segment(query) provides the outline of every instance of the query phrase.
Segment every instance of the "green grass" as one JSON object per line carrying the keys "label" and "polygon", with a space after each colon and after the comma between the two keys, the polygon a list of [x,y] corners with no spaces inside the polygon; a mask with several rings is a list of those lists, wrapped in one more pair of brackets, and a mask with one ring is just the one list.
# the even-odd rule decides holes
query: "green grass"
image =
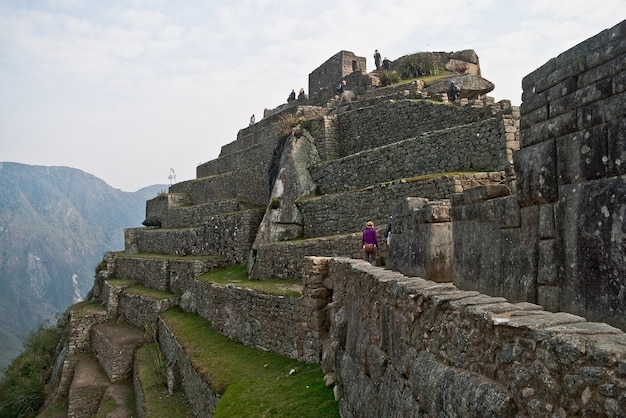
{"label": "green grass", "polygon": [[245,288],[249,288],[258,292],[266,294],[299,297],[301,294],[302,284],[300,280],[290,279],[277,279],[249,280],[246,265],[234,265],[229,267],[212,271],[198,276],[198,280],[212,282],[216,284],[224,286],[230,284]]}
{"label": "green grass", "polygon": [[136,354],[138,361],[138,368],[139,378],[142,384],[144,395],[144,408],[146,417],[179,417],[184,418],[193,416],[186,402],[182,391],[176,391],[170,396],[168,396],[163,375],[163,371],[161,366],[155,358],[155,353],[158,349],[155,343],[151,343],[143,346],[137,350]]}
{"label": "green grass", "polygon": [[134,285],[125,289],[125,293],[134,295],[145,296],[154,299],[160,300],[164,299],[168,299],[174,297],[175,295],[171,293],[150,288],[139,285]]}
{"label": "green grass", "polygon": [[[298,417],[302,418],[339,417],[338,404],[334,399],[332,388],[325,386],[320,365],[305,364],[273,353],[257,350],[232,341],[220,334],[213,332],[209,323],[198,315],[185,313],[177,309],[173,309],[162,314],[163,319],[173,331],[200,375],[206,380],[217,394],[222,392],[223,396],[215,412],[215,417]],[[296,371],[290,374],[291,369]]]}
{"label": "green grass", "polygon": [[128,287],[133,285],[136,284],[136,281],[129,279],[107,279],[106,282],[115,287]]}
{"label": "green grass", "polygon": [[119,256],[125,258],[142,258],[149,259],[172,260],[222,260],[225,258],[222,256],[199,256],[189,255],[185,256],[164,254],[154,253],[143,253],[129,254],[123,251],[113,253]]}
{"label": "green grass", "polygon": [[70,309],[74,315],[79,315],[77,316],[84,315],[94,313],[104,312],[105,308],[100,304],[93,303],[88,300],[86,300],[75,304],[70,307]]}
{"label": "green grass", "polygon": [[48,405],[44,410],[38,412],[37,418],[67,418],[68,412],[68,401],[67,397],[60,397],[55,399],[52,404]]}
{"label": "green grass", "polygon": [[44,392],[44,386],[52,371],[55,355],[55,350],[59,341],[63,338],[66,331],[65,326],[58,323],[57,326],[47,328],[42,326],[27,336],[24,343],[24,351],[12,361],[5,371],[4,376],[0,384],[0,417],[34,417],[43,405],[45,397]]}

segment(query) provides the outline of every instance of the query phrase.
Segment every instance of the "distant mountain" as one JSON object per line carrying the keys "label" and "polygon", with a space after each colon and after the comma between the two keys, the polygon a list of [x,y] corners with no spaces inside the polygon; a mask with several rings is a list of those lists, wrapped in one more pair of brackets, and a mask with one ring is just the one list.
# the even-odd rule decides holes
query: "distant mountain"
{"label": "distant mountain", "polygon": [[0,162],[0,319],[0,373],[21,350],[21,341],[30,330],[51,319],[85,296],[92,286],[95,268],[106,251],[122,250],[124,241],[123,228],[140,226],[145,217],[145,202],[168,189],[168,185],[153,185],[132,193],[113,188],[100,179],[81,170],[65,167],[45,167],[6,162]]}

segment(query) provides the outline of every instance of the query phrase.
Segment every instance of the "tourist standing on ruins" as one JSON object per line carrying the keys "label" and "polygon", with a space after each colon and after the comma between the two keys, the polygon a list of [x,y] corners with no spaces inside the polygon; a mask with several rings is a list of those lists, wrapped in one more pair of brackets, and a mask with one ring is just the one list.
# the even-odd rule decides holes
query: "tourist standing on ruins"
{"label": "tourist standing on ruins", "polygon": [[449,92],[450,100],[453,100],[451,101],[456,102],[459,98],[459,90],[457,86],[456,86],[454,82],[451,82],[450,85]]}
{"label": "tourist standing on ruins", "polygon": [[336,90],[337,94],[341,95],[343,94],[345,90],[346,82],[345,80],[342,80],[336,88]]}
{"label": "tourist standing on ruins", "polygon": [[378,249],[377,233],[372,221],[367,221],[366,227],[363,231],[362,236],[362,244],[364,256],[364,260],[370,262],[374,267],[376,264],[376,260]]}
{"label": "tourist standing on ruins", "polygon": [[389,71],[390,69],[390,63],[391,61],[387,59],[387,57],[386,56],[383,60],[382,65],[384,70]]}
{"label": "tourist standing on ruins", "polygon": [[380,69],[381,61],[381,55],[377,49],[376,49],[374,54],[374,58],[375,62],[376,70],[378,70]]}
{"label": "tourist standing on ruins", "polygon": [[253,126],[255,123],[255,116],[253,113],[251,117],[250,116],[249,126]]}
{"label": "tourist standing on ruins", "polygon": [[298,100],[304,100],[308,99],[308,97],[305,92],[304,88],[301,88],[298,95]]}
{"label": "tourist standing on ruins", "polygon": [[385,230],[384,236],[386,239],[387,244],[389,247],[391,240],[392,220],[393,220],[392,216],[390,216]]}
{"label": "tourist standing on ruins", "polygon": [[296,100],[296,96],[295,91],[293,88],[292,90],[288,97],[287,101],[288,103],[292,102]]}

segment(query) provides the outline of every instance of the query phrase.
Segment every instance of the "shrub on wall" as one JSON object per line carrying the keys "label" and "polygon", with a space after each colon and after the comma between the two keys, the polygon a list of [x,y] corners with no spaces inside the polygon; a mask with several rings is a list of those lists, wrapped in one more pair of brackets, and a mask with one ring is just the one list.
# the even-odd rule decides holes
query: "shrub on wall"
{"label": "shrub on wall", "polygon": [[380,82],[382,86],[386,86],[397,83],[401,80],[400,75],[395,71],[383,71],[378,74]]}
{"label": "shrub on wall", "polygon": [[402,79],[410,79],[430,75],[435,75],[439,73],[437,65],[433,59],[432,54],[427,52],[420,52],[418,53],[409,55],[401,58],[396,67]]}

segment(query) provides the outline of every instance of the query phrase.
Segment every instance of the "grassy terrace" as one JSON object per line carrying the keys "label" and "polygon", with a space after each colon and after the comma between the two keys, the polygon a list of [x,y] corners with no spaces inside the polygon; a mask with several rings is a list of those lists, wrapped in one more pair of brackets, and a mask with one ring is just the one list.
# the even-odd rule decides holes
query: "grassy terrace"
{"label": "grassy terrace", "polygon": [[233,266],[208,272],[197,277],[198,280],[212,282],[223,286],[231,284],[239,287],[251,289],[260,293],[274,295],[278,295],[298,297],[301,296],[302,285],[300,280],[279,279],[251,280],[248,278],[246,265],[233,265]]}
{"label": "grassy terrace", "polygon": [[164,377],[164,361],[155,343],[151,343],[143,346],[136,352],[139,378],[142,384],[144,399],[144,409],[147,417],[154,417],[158,416],[183,418],[194,417],[185,401],[184,394],[180,391],[174,392],[170,397],[167,393],[166,384]]}
{"label": "grassy terrace", "polygon": [[150,259],[173,260],[214,260],[219,261],[224,260],[223,256],[216,255],[210,256],[201,256],[187,255],[185,256],[168,254],[152,253],[143,253],[129,254],[123,251],[115,252],[113,253],[117,255],[124,258],[141,258]]}
{"label": "grassy terrace", "polygon": [[162,318],[173,332],[197,371],[210,385],[214,391],[223,395],[215,413],[215,417],[298,417],[302,418],[339,417],[338,403],[334,399],[332,388],[325,386],[322,372],[319,365],[306,364],[272,353],[254,349],[235,342],[220,334],[213,332],[209,323],[195,314],[185,313],[178,309],[172,309],[162,314]]}
{"label": "grassy terrace", "polygon": [[126,288],[125,292],[128,294],[143,296],[153,299],[158,300],[170,299],[177,296],[175,294],[146,287],[139,285],[134,285]]}

